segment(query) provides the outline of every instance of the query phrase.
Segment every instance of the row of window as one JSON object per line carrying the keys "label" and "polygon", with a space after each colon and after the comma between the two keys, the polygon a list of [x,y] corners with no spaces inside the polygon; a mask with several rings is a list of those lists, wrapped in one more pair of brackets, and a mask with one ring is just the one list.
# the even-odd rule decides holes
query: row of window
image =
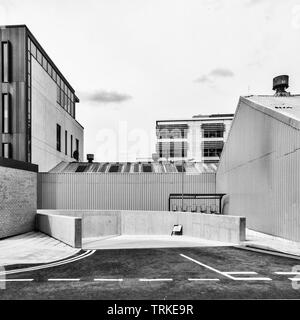
{"label": "row of window", "polygon": [[182,139],[187,138],[187,130],[185,129],[174,129],[170,130],[166,129],[162,129],[157,132],[159,139],[175,139],[177,138]]}
{"label": "row of window", "polygon": [[[74,160],[79,160],[79,140],[77,139],[75,139],[75,150],[73,150],[73,135],[70,135],[70,157],[76,159]],[[56,147],[57,151],[62,152],[62,130],[60,125],[58,123],[56,126]],[[65,155],[68,155],[68,133],[66,129],[65,131],[65,137],[64,135],[65,142],[64,147],[65,145],[65,151],[64,149]]]}
{"label": "row of window", "polygon": [[62,107],[75,119],[75,95],[64,81],[55,70],[47,59],[36,46],[33,41],[28,38],[28,50],[30,53],[44,69],[49,75],[57,85],[57,103]]}
{"label": "row of window", "polygon": [[32,154],[31,149],[32,143],[31,145],[32,137],[31,127],[32,103],[32,57],[29,51],[28,53],[28,58],[27,77],[28,88],[27,99],[27,107],[28,105],[27,112],[27,161],[31,163]]}
{"label": "row of window", "polygon": [[206,138],[223,138],[224,134],[224,131],[203,131],[203,137]]}
{"label": "row of window", "polygon": [[[187,130],[177,130],[175,129],[171,131],[164,129],[165,130],[160,130],[157,134],[158,138],[161,139],[182,139],[187,138]],[[206,138],[223,138],[224,136],[224,131],[216,130],[218,131],[203,131],[203,137]]]}
{"label": "row of window", "polygon": [[[159,152],[159,157],[162,158],[186,158],[187,156],[187,150],[181,149],[183,150],[175,150],[171,148],[168,152],[164,151],[160,149]],[[206,157],[220,157],[222,152],[222,149],[216,148],[215,149],[211,148],[212,149],[204,149],[203,152],[203,156]]]}
{"label": "row of window", "polygon": [[220,157],[222,152],[222,148],[204,148],[203,153],[204,157]]}

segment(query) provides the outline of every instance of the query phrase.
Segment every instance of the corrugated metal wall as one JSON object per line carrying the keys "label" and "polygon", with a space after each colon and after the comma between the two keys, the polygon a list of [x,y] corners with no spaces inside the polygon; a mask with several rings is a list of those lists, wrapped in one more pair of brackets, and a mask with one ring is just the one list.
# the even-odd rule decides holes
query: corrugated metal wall
{"label": "corrugated metal wall", "polygon": [[[126,210],[145,210],[164,211],[168,210],[168,198],[170,193],[182,193],[182,175],[177,173],[171,173],[161,174],[157,173],[117,174],[111,173],[107,174],[97,173],[40,173],[38,176],[38,209],[69,209]],[[203,173],[205,174],[188,175],[184,175],[184,193],[215,193],[216,188],[215,173]]]}
{"label": "corrugated metal wall", "polygon": [[217,173],[217,192],[223,192],[228,194],[224,200],[223,209],[225,213],[233,215],[247,216],[247,226],[252,229],[296,241],[300,241],[300,131],[289,125],[251,107],[241,99],[231,131],[223,152]]}

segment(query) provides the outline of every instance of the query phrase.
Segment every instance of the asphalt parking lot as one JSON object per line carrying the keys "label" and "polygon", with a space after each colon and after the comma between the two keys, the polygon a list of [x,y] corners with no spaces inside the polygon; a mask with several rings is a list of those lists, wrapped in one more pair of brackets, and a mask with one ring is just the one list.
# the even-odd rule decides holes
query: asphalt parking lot
{"label": "asphalt parking lot", "polygon": [[300,260],[244,250],[234,247],[200,247],[194,248],[125,249],[121,250],[93,250],[82,252],[76,257],[50,265],[22,266],[11,266],[5,270],[9,274],[0,276],[0,299],[113,299],[153,299],[157,300],[170,299],[188,299],[192,300],[205,299],[295,299],[300,298],[300,266]]}

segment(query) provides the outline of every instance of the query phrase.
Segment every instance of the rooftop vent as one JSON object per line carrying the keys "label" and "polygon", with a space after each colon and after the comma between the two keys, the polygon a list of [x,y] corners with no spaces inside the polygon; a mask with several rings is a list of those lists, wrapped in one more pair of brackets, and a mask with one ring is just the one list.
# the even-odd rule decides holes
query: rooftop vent
{"label": "rooftop vent", "polygon": [[276,77],[273,80],[273,90],[275,90],[275,96],[279,96],[277,97],[284,96],[288,96],[291,94],[285,90],[289,87],[289,76],[287,75],[281,75]]}
{"label": "rooftop vent", "polygon": [[94,158],[94,154],[87,154],[87,159],[89,163],[93,163]]}

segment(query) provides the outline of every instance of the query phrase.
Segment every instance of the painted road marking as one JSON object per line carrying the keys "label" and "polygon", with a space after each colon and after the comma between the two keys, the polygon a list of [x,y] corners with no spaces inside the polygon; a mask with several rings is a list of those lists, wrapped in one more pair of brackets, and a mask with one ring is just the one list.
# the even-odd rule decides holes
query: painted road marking
{"label": "painted road marking", "polygon": [[51,278],[53,279],[49,279],[47,280],[51,282],[60,281],[66,281],[64,282],[69,281],[80,281],[80,279],[76,278],[77,279],[73,279],[59,278]]}
{"label": "painted road marking", "polygon": [[282,275],[300,275],[300,272],[274,272],[275,274]]}
{"label": "painted road marking", "polygon": [[93,254],[97,250],[89,250],[78,256],[65,260],[48,264],[34,267],[25,268],[12,270],[8,271],[0,272],[0,276],[3,275],[15,274],[20,273],[33,271],[43,269],[49,268],[53,267],[67,264],[73,262],[78,261],[87,257]]}
{"label": "painted road marking", "polygon": [[173,279],[171,278],[166,278],[164,279],[139,279],[139,281],[144,282],[151,282],[166,281],[173,281]]}
{"label": "painted road marking", "polygon": [[300,281],[300,278],[288,278],[289,280],[294,281]]}
{"label": "painted road marking", "polygon": [[244,271],[240,271],[242,272],[226,272],[226,274],[235,275],[245,275],[249,274],[250,275],[252,274],[253,275],[258,273],[256,272],[249,271],[251,272]]}
{"label": "painted road marking", "polygon": [[198,261],[183,254],[181,254],[179,255],[193,262],[206,268],[215,272],[224,276],[233,280],[235,280],[235,278],[230,275],[220,271],[214,268],[204,264]]}
{"label": "painted road marking", "polygon": [[189,278],[188,281],[220,281],[220,279],[216,278],[209,279],[207,278],[197,278],[199,279],[195,278]]}
{"label": "painted road marking", "polygon": [[109,282],[121,282],[124,280],[122,279],[96,279],[98,278],[94,279],[94,281],[98,281]]}
{"label": "painted road marking", "polygon": [[182,254],[179,254],[183,257],[193,262],[206,268],[233,280],[248,281],[269,281],[273,280],[271,278],[263,277],[250,277],[244,278],[238,277],[234,277],[230,275],[230,272],[223,272],[216,269],[200,262],[194,259]]}
{"label": "painted road marking", "polygon": [[1,282],[30,282],[34,281],[34,279],[0,279]]}
{"label": "painted road marking", "polygon": [[242,278],[244,277],[237,277],[233,280],[248,281],[272,281],[272,279],[267,277],[248,277]]}

